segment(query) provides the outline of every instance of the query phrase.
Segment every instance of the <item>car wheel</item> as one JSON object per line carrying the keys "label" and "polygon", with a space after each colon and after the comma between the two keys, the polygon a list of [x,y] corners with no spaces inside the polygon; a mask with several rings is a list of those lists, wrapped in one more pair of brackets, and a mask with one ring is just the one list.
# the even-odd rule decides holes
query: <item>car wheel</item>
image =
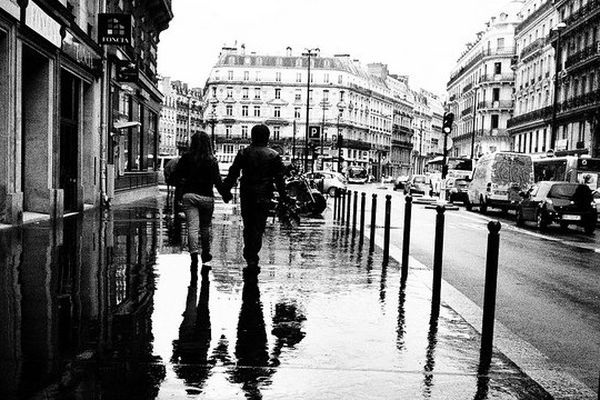
{"label": "car wheel", "polygon": [[565,231],[568,230],[569,223],[567,222],[560,222],[560,226],[561,230]]}
{"label": "car wheel", "polygon": [[486,214],[488,209],[488,207],[487,200],[482,197],[481,196],[480,201],[479,210],[481,214]]}
{"label": "car wheel", "polygon": [[333,187],[330,187],[328,191],[328,195],[331,197],[335,197],[336,196],[337,188]]}
{"label": "car wheel", "polygon": [[595,230],[595,221],[591,221],[593,222],[587,223],[584,227],[584,232],[589,235],[593,234]]}
{"label": "car wheel", "polygon": [[522,213],[522,210],[518,209],[517,208],[516,217],[516,225],[520,227],[524,226],[524,221]]}
{"label": "car wheel", "polygon": [[536,221],[537,227],[540,232],[542,232],[546,230],[548,226],[548,222],[546,219],[542,210],[539,210],[536,214]]}

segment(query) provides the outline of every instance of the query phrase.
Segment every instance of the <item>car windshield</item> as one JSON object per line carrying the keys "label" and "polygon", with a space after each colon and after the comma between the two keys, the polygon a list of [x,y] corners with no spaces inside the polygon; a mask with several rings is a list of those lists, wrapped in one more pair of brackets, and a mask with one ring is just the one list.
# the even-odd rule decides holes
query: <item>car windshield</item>
{"label": "car windshield", "polygon": [[553,185],[547,197],[553,198],[568,199],[573,199],[576,197],[579,199],[590,198],[591,202],[591,190],[586,185],[570,184],[564,183],[566,184],[557,184]]}

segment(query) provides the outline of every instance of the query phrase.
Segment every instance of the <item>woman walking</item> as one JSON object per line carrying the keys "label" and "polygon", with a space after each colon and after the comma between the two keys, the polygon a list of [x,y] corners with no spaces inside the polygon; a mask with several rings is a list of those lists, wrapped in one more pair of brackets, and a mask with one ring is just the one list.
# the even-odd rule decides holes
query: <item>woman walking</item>
{"label": "woman walking", "polygon": [[208,263],[212,260],[211,247],[211,230],[214,207],[214,198],[213,187],[216,187],[226,203],[231,200],[231,195],[228,191],[224,191],[217,160],[213,155],[210,137],[203,131],[192,135],[190,150],[183,155],[177,165],[176,174],[181,186],[183,207],[186,216],[188,231],[188,245],[191,258],[191,270],[192,276],[197,278],[198,260],[198,254],[201,247],[202,275],[207,274],[210,269]]}

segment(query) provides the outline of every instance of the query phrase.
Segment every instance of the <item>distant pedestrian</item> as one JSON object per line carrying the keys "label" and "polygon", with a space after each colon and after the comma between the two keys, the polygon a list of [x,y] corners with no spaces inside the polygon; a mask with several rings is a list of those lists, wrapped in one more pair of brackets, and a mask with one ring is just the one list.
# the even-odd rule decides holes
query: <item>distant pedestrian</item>
{"label": "distant pedestrian", "polygon": [[214,208],[214,198],[213,187],[216,187],[226,203],[231,200],[231,194],[224,189],[219,170],[218,161],[213,155],[210,137],[204,131],[192,135],[190,150],[183,155],[177,165],[176,174],[181,188],[183,207],[186,217],[188,232],[188,245],[191,258],[191,275],[197,274],[198,262],[198,254],[201,246],[202,274],[206,274],[210,269],[209,263],[213,257],[211,253],[211,237],[212,219]]}
{"label": "distant pedestrian", "polygon": [[176,175],[176,171],[177,165],[180,159],[180,156],[177,156],[166,163],[163,170],[165,181],[167,185],[167,193],[168,201],[172,201],[172,211],[176,217],[179,210],[179,205],[178,205],[181,201],[181,191],[177,184],[178,180]]}
{"label": "distant pedestrian", "polygon": [[224,182],[224,187],[229,192],[242,172],[240,188],[241,210],[244,228],[243,233],[244,244],[243,255],[248,267],[244,271],[246,275],[255,275],[260,272],[259,263],[259,253],[262,246],[262,238],[271,205],[271,200],[273,196],[274,184],[279,193],[281,201],[289,201],[285,188],[284,175],[286,171],[280,156],[276,151],[267,147],[270,133],[267,125],[255,125],[251,131],[251,145],[239,151],[236,156]]}

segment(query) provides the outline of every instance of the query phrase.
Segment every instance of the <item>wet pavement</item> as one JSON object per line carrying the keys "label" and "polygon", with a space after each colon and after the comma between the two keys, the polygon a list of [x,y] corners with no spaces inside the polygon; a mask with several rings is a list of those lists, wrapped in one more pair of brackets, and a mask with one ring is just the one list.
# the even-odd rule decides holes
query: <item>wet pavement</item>
{"label": "wet pavement", "polygon": [[47,221],[0,232],[0,399],[175,399],[180,398],[237,399],[550,399],[549,395],[502,354],[494,354],[490,368],[479,368],[479,334],[463,318],[443,303],[438,319],[431,319],[431,270],[412,268],[406,284],[401,284],[398,263],[383,265],[380,248],[370,255],[368,239],[360,249],[358,239],[330,219],[304,219],[300,227],[290,231],[270,222],[261,254],[262,271],[257,282],[243,280],[241,223],[235,205],[217,204],[213,232],[213,268],[207,279],[191,282],[183,228],[171,220],[160,197],[100,214],[96,211],[68,218],[53,228]]}

